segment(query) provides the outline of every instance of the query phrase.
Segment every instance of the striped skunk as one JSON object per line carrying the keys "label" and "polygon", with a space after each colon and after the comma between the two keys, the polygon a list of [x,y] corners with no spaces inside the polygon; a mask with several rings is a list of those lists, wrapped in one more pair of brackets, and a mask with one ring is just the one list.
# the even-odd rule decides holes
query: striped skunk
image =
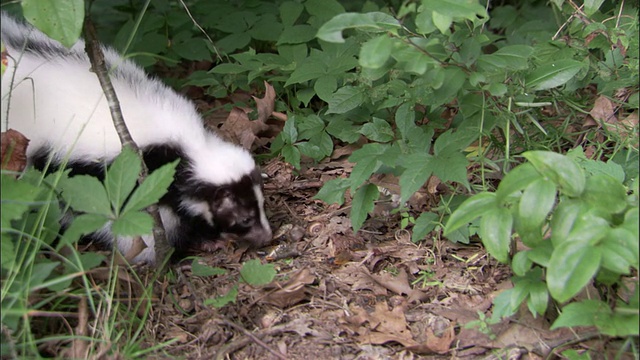
{"label": "striped skunk", "polygon": [[[264,210],[261,173],[247,150],[225,141],[207,129],[192,103],[156,79],[148,76],[141,67],[121,57],[114,49],[103,46],[104,55],[125,121],[134,140],[142,150],[144,159],[150,171],[174,160],[181,159],[168,192],[159,202],[160,213],[170,242],[176,250],[174,259],[210,240],[231,236],[244,243],[257,247],[266,245],[271,241],[272,233]],[[27,155],[28,162],[40,170],[56,170],[68,156],[67,167],[71,169],[71,175],[87,174],[104,178],[104,165],[110,163],[121,152],[121,144],[113,125],[109,109],[96,75],[90,71],[90,63],[84,51],[84,41],[79,40],[70,50],[32,27],[1,12],[1,36],[8,53],[8,67],[2,78],[2,125],[18,131],[30,139]],[[133,262],[155,262],[154,239],[150,234],[142,237],[148,247],[134,258]],[[113,239],[107,226],[88,237],[112,245]],[[126,254],[133,244],[133,238],[123,237],[116,240],[119,250]]]}

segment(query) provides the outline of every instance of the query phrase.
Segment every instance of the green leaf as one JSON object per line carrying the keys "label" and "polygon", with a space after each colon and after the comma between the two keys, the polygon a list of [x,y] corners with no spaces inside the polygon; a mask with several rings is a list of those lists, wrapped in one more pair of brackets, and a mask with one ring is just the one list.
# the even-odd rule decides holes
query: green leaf
{"label": "green leaf", "polygon": [[[307,116],[295,116],[296,121],[295,126],[290,125],[293,129],[287,128],[287,133],[291,132],[296,131],[296,126],[298,132],[295,136],[293,133],[287,136],[288,139],[292,139],[291,143],[295,143],[299,139],[309,139],[322,133],[325,127],[325,123],[319,116],[315,115],[311,115]],[[293,115],[287,122],[295,117]]]}
{"label": "green leaf", "polygon": [[533,182],[541,179],[541,175],[537,172],[531,163],[525,163],[516,167],[504,176],[500,183],[496,192],[497,202],[503,205],[509,197],[515,193],[523,190]]}
{"label": "green leaf", "polygon": [[300,150],[296,147],[290,144],[287,144],[282,148],[281,153],[286,161],[292,165],[297,169],[300,169],[300,165],[301,155]]}
{"label": "green leaf", "polygon": [[399,22],[394,18],[387,14],[379,12],[370,12],[368,13],[345,13],[339,14],[321,26],[317,34],[318,38],[327,42],[342,43],[345,41],[341,34],[344,29],[356,28],[363,31],[372,32],[381,32],[400,28]]}
{"label": "green leaf", "polygon": [[286,121],[282,131],[282,135],[285,143],[288,144],[294,144],[298,139],[298,131],[296,127],[296,120],[297,120],[295,116],[292,116]]}
{"label": "green leaf", "polygon": [[438,214],[430,212],[423,212],[415,221],[413,228],[412,235],[412,242],[416,243],[425,238],[425,237],[429,232],[433,231],[438,224]]}
{"label": "green leaf", "polygon": [[622,212],[627,207],[626,194],[626,190],[622,183],[608,175],[599,173],[589,177],[586,181],[585,190],[582,197],[591,207],[599,208],[608,213],[615,214]]}
{"label": "green leaf", "polygon": [[501,207],[494,207],[484,214],[481,219],[480,230],[479,234],[488,253],[502,263],[507,263],[509,260],[509,252],[511,240],[511,235],[513,220],[511,213],[508,209]]}
{"label": "green leaf", "polygon": [[57,247],[59,249],[66,245],[74,244],[79,240],[81,236],[89,234],[103,228],[109,219],[103,215],[95,214],[82,214],[73,218],[73,221],[69,227],[64,233]]}
{"label": "green leaf", "polygon": [[610,230],[608,234],[598,246],[602,253],[602,267],[618,274],[629,274],[630,267],[638,268],[638,248],[639,250],[638,238],[632,233],[626,229],[622,228],[615,228]]}
{"label": "green leaf", "polygon": [[387,34],[383,34],[374,38],[373,38],[362,44],[359,57],[359,63],[362,67],[374,69],[377,69],[383,66],[389,58],[393,49],[393,40]]}
{"label": "green leaf", "polygon": [[168,188],[174,179],[175,169],[180,160],[177,160],[163,165],[148,176],[133,193],[127,202],[123,211],[122,212],[123,215],[130,211],[135,211],[143,209],[152,204],[156,203],[166,193]]}
{"label": "green leaf", "polygon": [[541,65],[531,72],[525,79],[526,86],[531,89],[537,91],[550,89],[559,86],[563,85],[573,78],[583,67],[584,63],[574,60],[565,59]]}
{"label": "green leaf", "polygon": [[580,200],[568,199],[561,202],[556,208],[553,214],[551,222],[551,241],[556,248],[558,246],[568,238],[569,234],[573,228],[575,222],[581,213],[583,213],[585,204]]}
{"label": "green leaf", "polygon": [[441,14],[454,18],[463,18],[474,22],[478,17],[483,18],[488,17],[486,10],[477,0],[469,0],[465,1],[453,0],[422,0],[422,5],[425,10],[437,11]]}
{"label": "green leaf", "polygon": [[227,271],[221,268],[216,267],[212,267],[202,263],[199,258],[195,258],[192,262],[191,271],[193,275],[204,277],[207,276],[214,276],[223,275],[227,273]]}
{"label": "green leaf", "polygon": [[589,282],[597,272],[600,266],[602,255],[598,249],[588,244],[573,241],[575,242],[564,242],[555,249],[548,264],[546,279],[551,296],[561,303],[568,301],[582,290]]}
{"label": "green leaf", "polygon": [[25,181],[18,180],[9,175],[2,175],[0,182],[2,198],[0,215],[2,231],[5,231],[11,228],[11,221],[22,218],[23,214],[27,211],[35,199],[39,192],[39,189],[35,186]]}
{"label": "green leaf", "polygon": [[347,189],[350,187],[351,183],[350,179],[339,178],[333,179],[326,182],[319,191],[314,197],[314,199],[318,199],[330,204],[336,203],[340,205],[344,204],[344,195]]}
{"label": "green leaf", "polygon": [[402,161],[402,165],[405,169],[402,173],[399,180],[399,184],[401,188],[401,198],[400,203],[403,203],[407,201],[411,195],[421,188],[431,175],[433,171],[431,166],[429,165],[433,157],[429,154],[415,153],[406,156]]}
{"label": "green leaf", "polygon": [[286,27],[293,25],[302,13],[304,9],[303,5],[297,2],[293,1],[286,1],[281,4],[279,8],[280,13],[280,17],[282,21],[282,24]]}
{"label": "green leaf", "polygon": [[108,197],[113,208],[118,213],[127,198],[136,185],[141,169],[141,162],[137,154],[129,147],[125,147],[121,153],[116,157],[106,173],[104,184]]}
{"label": "green leaf", "polygon": [[443,235],[446,236],[450,233],[463,226],[466,226],[477,218],[498,207],[495,193],[486,192],[477,194],[467,199],[452,213],[446,225]]}
{"label": "green leaf", "polygon": [[351,121],[346,120],[343,118],[335,118],[330,120],[328,126],[327,124],[326,130],[329,134],[338,139],[347,143],[356,143],[361,136],[358,132],[358,127],[354,125]]}
{"label": "green leaf", "polygon": [[434,156],[429,164],[432,169],[434,175],[438,177],[442,182],[451,181],[457,182],[463,185],[468,189],[470,188],[467,177],[467,166],[469,162],[465,156],[458,152],[450,152]]}
{"label": "green leaf", "polygon": [[526,45],[509,45],[511,46],[506,46],[491,54],[482,54],[478,59],[478,65],[481,70],[488,71],[521,70],[527,70],[529,66],[528,58],[533,54],[534,48]]}
{"label": "green leaf", "polygon": [[351,182],[351,190],[353,191],[367,180],[380,166],[382,164],[381,159],[390,148],[389,145],[377,143],[370,143],[355,151],[351,155],[348,160],[350,162],[355,164],[350,176]]}
{"label": "green leaf", "polygon": [[532,262],[529,257],[529,252],[532,250],[523,250],[525,251],[520,251],[516,253],[513,257],[511,265],[513,271],[515,275],[522,277],[530,270],[532,266]]}
{"label": "green leaf", "polygon": [[243,280],[249,284],[254,286],[265,285],[270,283],[274,280],[276,273],[275,268],[273,264],[261,264],[259,260],[254,259],[248,261],[244,263],[240,271],[240,274]]}
{"label": "green leaf", "polygon": [[86,175],[79,175],[67,179],[61,183],[62,195],[65,201],[76,211],[103,215],[104,216],[109,216],[112,214],[111,205],[104,186],[97,178]]}
{"label": "green leaf", "polygon": [[147,234],[150,234],[153,228],[154,222],[153,218],[148,213],[139,211],[129,211],[113,221],[111,228],[114,235],[121,236],[135,236]]}
{"label": "green leaf", "polygon": [[362,226],[367,218],[367,214],[374,210],[374,203],[379,197],[379,191],[376,185],[372,184],[366,184],[357,190],[352,200],[351,217],[353,232],[357,232]]}
{"label": "green leaf", "polygon": [[554,205],[556,197],[556,188],[553,182],[539,177],[537,180],[532,182],[525,188],[519,203],[518,215],[519,219],[518,223],[523,228],[517,230],[520,232],[527,232],[541,229],[541,228]]}
{"label": "green leaf", "polygon": [[69,48],[78,41],[81,33],[84,20],[84,0],[71,0],[62,2],[54,1],[32,0],[24,0],[21,5],[25,19],[53,39],[57,40],[65,46]]}
{"label": "green leaf", "polygon": [[276,45],[289,44],[295,44],[306,43],[310,41],[315,38],[316,34],[316,29],[309,25],[304,24],[300,25],[293,25],[293,26],[284,28],[276,44]]}
{"label": "green leaf", "polygon": [[596,319],[604,317],[607,318],[611,316],[611,310],[607,304],[598,300],[591,300],[587,299],[579,302],[570,303],[563,307],[560,316],[555,320],[550,329],[554,330],[558,328],[564,327],[587,326],[591,326],[595,325]]}
{"label": "green leaf", "polygon": [[235,303],[238,293],[238,286],[234,285],[226,294],[212,299],[206,299],[204,302],[205,305],[210,305],[216,308],[220,308],[224,306],[229,303]]}
{"label": "green leaf", "polygon": [[325,101],[329,101],[332,95],[337,89],[337,77],[333,75],[326,75],[318,78],[315,82],[313,88],[319,98]]}
{"label": "green leaf", "polygon": [[380,118],[374,117],[372,122],[365,123],[359,132],[370,140],[383,143],[392,141],[394,138],[394,134],[393,130],[388,122]]}
{"label": "green leaf", "polygon": [[329,106],[326,113],[328,114],[335,113],[342,114],[354,109],[361,105],[365,100],[365,93],[363,88],[347,85],[337,90],[327,102]]}
{"label": "green leaf", "polygon": [[287,80],[284,87],[294,84],[303,83],[310,80],[319,78],[329,74],[329,72],[322,58],[318,55],[313,55],[308,57],[298,66],[296,68]]}
{"label": "green leaf", "polygon": [[415,123],[415,112],[413,108],[413,104],[409,103],[404,103],[396,109],[395,119],[396,127],[400,133],[400,134],[403,139],[407,139],[410,133],[414,131],[417,127]]}
{"label": "green leaf", "polygon": [[529,151],[522,154],[524,157],[531,162],[539,173],[553,181],[559,187],[561,192],[571,197],[576,197],[581,195],[584,191],[586,180],[583,171],[576,163],[566,156],[557,153],[546,151]]}
{"label": "green leaf", "polygon": [[452,17],[441,13],[437,11],[433,11],[432,13],[432,17],[433,23],[439,31],[443,34],[447,34],[451,25],[453,21]]}

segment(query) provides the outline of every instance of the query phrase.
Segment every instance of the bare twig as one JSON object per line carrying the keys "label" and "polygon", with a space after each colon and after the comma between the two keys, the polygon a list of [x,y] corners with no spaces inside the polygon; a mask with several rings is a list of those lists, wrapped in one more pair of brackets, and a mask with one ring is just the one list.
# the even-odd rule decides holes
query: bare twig
{"label": "bare twig", "polygon": [[[123,146],[129,146],[143,159],[142,152],[132,138],[123,118],[119,102],[112,83],[107,71],[103,52],[97,41],[97,38],[93,24],[87,14],[84,21],[85,44],[85,51],[87,52],[93,71],[97,76],[106,98],[117,133]],[[167,241],[165,232],[157,205],[148,206],[148,211],[153,218],[155,223],[153,234],[155,242],[156,264],[157,270],[163,272],[167,262],[163,262],[170,250],[170,246]],[[148,176],[148,169],[143,160],[142,169],[137,182],[141,183]]]}

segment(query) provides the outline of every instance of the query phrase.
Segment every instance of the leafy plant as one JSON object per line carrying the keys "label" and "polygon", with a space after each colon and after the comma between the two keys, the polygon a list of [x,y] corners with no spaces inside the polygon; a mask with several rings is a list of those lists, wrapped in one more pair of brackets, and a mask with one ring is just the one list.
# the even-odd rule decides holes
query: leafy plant
{"label": "leafy plant", "polygon": [[[494,318],[513,315],[524,301],[534,315],[546,313],[550,297],[561,304],[567,303],[585,288],[593,279],[607,285],[619,284],[620,278],[639,269],[638,222],[638,179],[629,190],[622,183],[624,176],[615,177],[604,172],[588,174],[571,157],[577,157],[590,164],[578,150],[566,156],[547,151],[532,151],[522,154],[529,162],[519,165],[505,176],[495,192],[482,192],[471,197],[453,213],[446,226],[445,235],[480,217],[480,236],[488,252],[500,262],[509,263],[515,275],[512,279],[514,287],[501,293],[495,300]],[[551,328],[593,324],[604,334],[615,336],[638,335],[638,289],[637,284],[631,299],[618,299],[614,308],[604,301],[593,299],[567,304]],[[515,252],[513,233],[528,249]],[[617,170],[612,174],[621,174],[620,166],[614,163],[608,164]]]}

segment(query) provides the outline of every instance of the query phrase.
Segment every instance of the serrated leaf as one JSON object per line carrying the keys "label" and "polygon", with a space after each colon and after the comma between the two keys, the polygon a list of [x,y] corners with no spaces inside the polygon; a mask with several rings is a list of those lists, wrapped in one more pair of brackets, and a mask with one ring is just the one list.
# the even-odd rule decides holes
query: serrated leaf
{"label": "serrated leaf", "polygon": [[318,199],[330,204],[336,203],[340,205],[344,204],[344,195],[347,189],[350,187],[351,183],[350,179],[339,178],[333,179],[326,182],[319,191],[314,197],[314,199]]}
{"label": "serrated leaf", "polygon": [[339,89],[332,95],[328,101],[328,107],[327,114],[335,113],[340,114],[345,113],[356,108],[361,105],[362,105],[365,100],[365,91],[361,88],[348,85]]}
{"label": "serrated leaf", "polygon": [[359,57],[359,62],[361,66],[366,68],[377,69],[383,66],[389,58],[393,49],[393,40],[386,34],[379,35],[381,36],[373,38],[362,44]]}
{"label": "serrated leaf", "polygon": [[67,204],[76,211],[103,215],[108,216],[112,215],[111,205],[104,186],[97,178],[86,175],[79,175],[67,179],[61,183],[62,195]]}
{"label": "serrated leaf", "polygon": [[352,200],[352,205],[350,218],[352,222],[352,227],[355,233],[361,228],[367,218],[367,214],[374,210],[374,203],[379,197],[379,191],[376,185],[372,184],[366,184],[357,190]]}
{"label": "serrated leaf", "polygon": [[611,310],[606,303],[596,300],[589,300],[589,299],[568,304],[562,308],[562,312],[549,329],[554,330],[561,327],[590,326],[595,325],[595,319],[601,317],[607,317],[611,315]]}
{"label": "serrated leaf", "polygon": [[177,160],[166,164],[157,169],[146,178],[133,193],[127,202],[121,214],[125,214],[130,211],[135,211],[143,209],[150,205],[159,201],[162,196],[166,193],[168,188],[174,179],[175,169],[180,160]]}
{"label": "serrated leaf", "polygon": [[290,27],[285,27],[277,41],[276,45],[291,44],[296,44],[305,43],[315,38],[316,34],[316,29],[310,25],[304,24],[300,24],[298,25],[294,25]]}
{"label": "serrated leaf", "polygon": [[465,156],[458,152],[452,152],[450,153],[441,154],[433,157],[430,163],[433,173],[433,175],[437,176],[442,182],[451,181],[457,182],[463,185],[469,190],[469,185],[467,177],[467,166],[469,162]]}
{"label": "serrated leaf", "polygon": [[116,157],[106,173],[104,185],[109,199],[114,210],[118,213],[127,198],[136,185],[141,169],[141,161],[137,154],[129,147],[125,147],[121,153]]}
{"label": "serrated leaf", "polygon": [[14,220],[20,219],[30,206],[35,199],[39,192],[39,189],[35,186],[25,181],[18,180],[10,176],[2,175],[2,178],[0,182],[2,198],[0,215],[1,225],[3,232],[11,228],[11,221]]}
{"label": "serrated leaf", "polygon": [[583,67],[583,63],[575,60],[563,59],[551,63],[540,65],[525,78],[525,83],[528,88],[537,91],[548,89],[563,85],[573,78]]}
{"label": "serrated leaf", "polygon": [[292,165],[297,169],[300,169],[300,162],[301,156],[300,151],[297,147],[290,144],[287,144],[282,148],[281,153],[286,161]]}
{"label": "serrated leaf", "polygon": [[302,83],[310,80],[319,78],[329,74],[328,71],[327,66],[319,55],[312,55],[308,57],[298,66],[296,68],[286,81],[285,87],[294,84]]}
{"label": "serrated leaf", "polygon": [[434,230],[437,225],[437,221],[439,217],[438,214],[430,212],[423,212],[415,221],[412,231],[412,242],[416,243],[425,238],[428,233]]}
{"label": "serrated leaf", "polygon": [[389,145],[377,143],[370,143],[372,144],[367,144],[352,153],[348,160],[355,164],[350,176],[351,182],[351,190],[353,191],[367,180],[368,180],[372,173],[377,170],[382,163],[380,159],[390,147]]}
{"label": "serrated leaf", "polygon": [[[319,116],[315,115],[310,115],[305,117],[295,116],[296,123],[293,131],[297,126],[298,134],[294,137],[297,138],[290,143],[295,143],[299,139],[309,139],[320,134],[324,130],[325,126],[324,122]],[[288,121],[292,119],[292,116]]]}
{"label": "serrated leaf", "polygon": [[530,183],[524,190],[518,206],[518,214],[519,220],[518,224],[521,228],[518,232],[527,232],[537,230],[541,228],[547,216],[554,206],[556,197],[556,188],[554,183],[543,178],[538,178],[537,180]]}
{"label": "serrated leaf", "polygon": [[289,26],[293,25],[302,13],[304,9],[303,5],[297,2],[293,1],[286,1],[281,4],[279,8],[280,16],[283,26]]}
{"label": "serrated leaf", "polygon": [[393,130],[388,122],[380,118],[374,117],[372,121],[367,123],[363,125],[359,132],[363,135],[369,139],[373,141],[382,143],[392,141],[394,138],[394,134]]}
{"label": "serrated leaf", "polygon": [[580,196],[584,191],[586,180],[583,171],[574,161],[567,157],[557,153],[546,151],[527,151],[522,155],[533,164],[537,171],[558,185],[560,191],[565,194],[571,197]]}
{"label": "serrated leaf", "polygon": [[432,156],[428,154],[415,153],[408,155],[403,159],[402,164],[405,169],[402,173],[399,180],[399,184],[401,188],[401,198],[400,203],[406,202],[413,193],[420,189],[432,174],[432,168],[430,164]]}
{"label": "serrated leaf", "polygon": [[528,58],[533,54],[534,47],[525,45],[509,45],[511,46],[506,46],[491,54],[486,54],[480,55],[477,62],[481,69],[485,71],[491,71],[496,70],[500,71],[509,70],[526,70],[529,66]]}
{"label": "serrated leaf", "polygon": [[484,192],[474,195],[463,202],[451,215],[445,227],[445,230],[443,234],[445,236],[459,228],[467,225],[477,218],[494,209],[498,206],[495,193]]}
{"label": "serrated leaf", "polygon": [[148,213],[139,211],[129,211],[131,212],[124,213],[118,218],[113,221],[111,229],[114,235],[121,236],[134,236],[146,234],[150,234],[153,228],[154,222],[153,218]]}
{"label": "serrated leaf", "polygon": [[327,101],[331,98],[332,94],[336,91],[338,86],[337,77],[333,75],[327,75],[319,77],[315,82],[313,89],[318,97],[323,100]]}
{"label": "serrated leaf", "polygon": [[503,207],[494,207],[484,214],[481,219],[479,234],[488,253],[502,263],[507,263],[509,260],[509,252],[510,248],[513,219],[510,211]]}
{"label": "serrated leaf", "polygon": [[583,289],[593,277],[600,267],[601,257],[600,251],[595,247],[579,242],[564,242],[555,249],[548,264],[546,279],[551,296],[559,302],[562,303],[569,300]]}
{"label": "serrated leaf", "polygon": [[259,260],[255,259],[245,262],[240,271],[240,274],[243,280],[249,284],[256,286],[269,284],[275,278],[276,272],[275,268],[273,264],[261,264]]}
{"label": "serrated leaf", "polygon": [[334,137],[338,139],[347,143],[352,143],[356,142],[360,138],[360,134],[358,132],[358,127],[353,124],[353,122],[346,120],[342,118],[335,118],[330,120],[326,128],[327,132]]}
{"label": "serrated leaf", "polygon": [[81,236],[94,232],[104,227],[108,220],[107,216],[96,214],[82,214],[75,217],[68,229],[66,229],[56,249],[61,249],[64,245],[69,245],[78,241]]}
{"label": "serrated leaf", "polygon": [[417,127],[415,123],[415,112],[413,108],[413,104],[409,103],[404,103],[396,109],[395,119],[396,127],[400,133],[400,134],[403,139],[407,139],[408,135]]}
{"label": "serrated leaf", "polygon": [[286,144],[294,144],[298,139],[298,131],[296,127],[296,118],[297,117],[293,116],[286,121],[282,131],[281,133]]}

